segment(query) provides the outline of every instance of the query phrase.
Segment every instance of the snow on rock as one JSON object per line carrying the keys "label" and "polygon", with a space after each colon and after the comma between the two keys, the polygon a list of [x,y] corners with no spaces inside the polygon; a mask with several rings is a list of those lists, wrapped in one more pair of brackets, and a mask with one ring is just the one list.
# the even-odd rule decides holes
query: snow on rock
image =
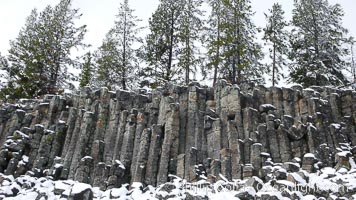
{"label": "snow on rock", "polygon": [[[356,188],[356,169],[349,170],[344,168],[340,171],[330,167],[326,167],[316,171],[315,173],[310,173],[302,169],[296,172],[285,169],[286,165],[276,164],[272,164],[263,168],[266,172],[266,178],[251,182],[251,179],[239,180],[230,181],[221,175],[220,179],[216,183],[212,184],[205,180],[201,180],[191,183],[176,176],[170,175],[170,182],[161,185],[157,187],[147,186],[139,182],[135,182],[130,185],[125,184],[118,188],[114,188],[103,191],[96,187],[70,180],[61,180],[55,181],[48,177],[37,178],[26,175],[15,178],[12,176],[7,176],[0,173],[0,199],[14,199],[18,200],[23,199],[27,200],[34,199],[62,199],[75,198],[84,199],[89,196],[95,199],[125,199],[129,200],[134,199],[174,199],[178,200],[183,199],[220,199],[224,200],[229,199],[252,199],[256,198],[267,199],[318,199],[321,194],[330,196],[335,199],[345,195],[351,198],[355,194]],[[316,188],[321,192],[317,193],[298,191],[299,186]],[[276,179],[275,171],[282,171],[286,173],[288,177],[281,179]],[[340,189],[347,189],[345,193],[339,193]],[[305,154],[306,157],[316,157],[312,154]]]}
{"label": "snow on rock", "polygon": [[276,107],[271,104],[262,104],[261,106],[260,104],[259,111],[262,112],[267,112],[271,110],[276,110]]}
{"label": "snow on rock", "polygon": [[113,188],[110,193],[113,198],[117,198],[122,197],[127,195],[128,191],[126,187],[122,187],[120,188]]}
{"label": "snow on rock", "polygon": [[74,185],[71,191],[71,195],[74,194],[78,194],[83,192],[84,191],[92,188],[89,184],[81,183],[78,183],[74,184]]}
{"label": "snow on rock", "polygon": [[307,195],[303,197],[303,200],[317,200],[317,198],[315,196],[311,195]]}
{"label": "snow on rock", "polygon": [[278,200],[276,199],[280,200],[284,200],[284,198],[281,194],[280,192],[260,192],[262,193],[257,193],[257,196],[262,198],[263,199],[271,199]]}
{"label": "snow on rock", "polygon": [[351,157],[350,156],[349,161],[350,165],[352,169],[356,169],[356,164],[355,160]]}
{"label": "snow on rock", "polygon": [[60,191],[64,192],[65,191],[70,189],[73,185],[74,184],[71,184],[66,181],[56,181],[55,184],[54,189]]}
{"label": "snow on rock", "polygon": [[22,133],[22,132],[17,130],[16,132],[15,130],[15,134],[22,137],[23,138],[29,139],[29,136],[24,133]]}
{"label": "snow on rock", "polygon": [[119,165],[119,167],[125,170],[125,166],[123,165],[121,161],[117,160],[114,161]]}
{"label": "snow on rock", "polygon": [[340,129],[341,127],[341,125],[336,123],[334,123],[330,125],[336,129]]}
{"label": "snow on rock", "polygon": [[341,157],[348,157],[349,154],[350,156],[350,152],[348,151],[343,151],[336,154]]}
{"label": "snow on rock", "polygon": [[29,161],[29,157],[25,155],[22,156],[22,161],[26,163],[30,162]]}
{"label": "snow on rock", "polygon": [[11,198],[7,198],[8,200],[12,199],[17,200],[33,200],[38,199],[36,198],[40,195],[37,192],[33,191],[29,191],[29,192],[21,194],[19,194],[15,197]]}
{"label": "snow on rock", "polygon": [[308,153],[304,155],[304,158],[316,158],[314,154],[310,153]]}

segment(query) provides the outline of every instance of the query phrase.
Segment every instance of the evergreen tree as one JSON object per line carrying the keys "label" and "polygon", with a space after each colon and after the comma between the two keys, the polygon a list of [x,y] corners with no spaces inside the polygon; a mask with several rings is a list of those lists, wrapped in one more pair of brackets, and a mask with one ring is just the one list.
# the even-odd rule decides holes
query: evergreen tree
{"label": "evergreen tree", "polygon": [[[44,47],[40,48],[42,43],[45,39],[45,31],[41,26],[38,13],[36,9],[33,9],[29,17],[27,17],[25,26],[20,31],[19,35],[15,41],[10,41],[11,48],[9,52],[8,60],[12,63],[4,70],[8,79],[7,84],[2,90],[3,95],[10,95],[10,98],[16,98],[36,96],[42,93],[46,93],[42,87],[48,87],[49,83],[46,79],[45,72],[48,71],[44,62],[47,55],[43,53]],[[52,9],[48,5],[47,10]]]}
{"label": "evergreen tree", "polygon": [[209,17],[206,35],[206,43],[208,58],[207,56],[208,62],[206,66],[207,70],[203,69],[203,74],[205,78],[207,75],[207,71],[213,70],[213,86],[217,82],[219,71],[223,68],[222,63],[222,59],[221,57],[223,53],[222,51],[223,47],[222,38],[222,31],[223,33],[222,25],[224,18],[223,2],[220,0],[209,0],[208,2],[211,8],[211,13]]}
{"label": "evergreen tree", "polygon": [[5,72],[9,71],[9,64],[5,56],[2,56],[0,52],[0,97],[0,98],[4,98],[3,91],[1,91],[1,88],[2,90],[5,86],[7,80],[8,81],[9,78],[7,73]]}
{"label": "evergreen tree", "polygon": [[178,67],[185,70],[185,83],[189,85],[191,73],[196,74],[197,66],[201,63],[201,59],[199,56],[199,48],[197,43],[201,40],[201,32],[203,28],[204,23],[202,19],[203,12],[200,8],[204,0],[184,0],[184,5],[179,25],[179,38],[181,43],[182,49],[180,50]]}
{"label": "evergreen tree", "polygon": [[291,81],[300,83],[307,87],[313,85],[342,85],[348,82],[342,70],[346,69],[347,63],[345,62],[345,58],[349,53],[348,49],[344,46],[345,42],[349,41],[346,37],[347,30],[342,25],[341,21],[344,14],[342,9],[339,4],[329,5],[328,0],[295,0],[293,14],[292,23],[295,27],[292,31],[291,46],[290,59],[294,62],[291,69]]}
{"label": "evergreen tree", "polygon": [[177,67],[177,62],[180,51],[179,46],[180,38],[179,28],[180,30],[180,21],[184,6],[184,0],[160,0],[160,3],[157,9],[153,14],[149,21],[150,34],[146,37],[145,52],[144,58],[148,64],[148,67],[141,72],[141,75],[145,77],[150,77],[154,80],[150,80],[152,86],[156,86],[168,81],[176,81],[178,75],[183,70]]}
{"label": "evergreen tree", "polygon": [[120,85],[121,83],[120,75],[117,69],[120,69],[118,58],[119,53],[116,46],[118,45],[113,37],[114,33],[114,29],[111,29],[107,34],[102,44],[99,48],[95,53],[96,73],[93,84],[98,87],[108,87],[110,90],[113,85],[115,87]]}
{"label": "evergreen tree", "polygon": [[355,60],[354,47],[355,41],[353,37],[350,38],[351,42],[351,52],[350,50],[351,54],[351,71],[353,83],[356,83],[356,67]]}
{"label": "evergreen tree", "polygon": [[94,68],[92,59],[92,55],[91,52],[87,52],[82,58],[83,59],[83,63],[81,63],[80,83],[80,87],[84,87],[90,84],[92,80],[93,76],[93,72]]}
{"label": "evergreen tree", "polygon": [[134,48],[135,44],[141,43],[142,41],[137,35],[141,29],[137,24],[140,20],[135,16],[133,14],[134,10],[129,7],[128,0],[124,0],[119,7],[119,13],[115,22],[115,26],[108,32],[102,44],[96,53],[97,63],[98,67],[97,71],[98,75],[96,79],[98,84],[101,86],[113,87],[120,87],[125,90],[132,86],[134,82],[135,74],[138,70],[138,56],[137,58],[138,49]]}
{"label": "evergreen tree", "polygon": [[211,35],[208,39],[208,52],[210,63],[207,65],[214,66],[214,82],[216,82],[218,72],[221,78],[225,78],[230,82],[239,84],[245,81],[254,79],[259,80],[259,79],[265,70],[264,70],[260,61],[263,55],[261,50],[261,46],[255,42],[256,38],[256,34],[258,30],[251,20],[253,14],[249,0],[225,0],[221,2],[211,0],[210,4],[213,10],[208,23],[211,25],[209,33]]}
{"label": "evergreen tree", "polygon": [[74,48],[85,46],[82,42],[86,30],[86,26],[81,26],[77,27],[74,23],[74,20],[80,18],[81,14],[78,13],[78,9],[71,9],[71,0],[61,0],[59,4],[54,7],[48,6],[39,14],[35,8],[27,19],[25,26],[21,30],[16,40],[10,42],[11,47],[9,51],[9,60],[11,64],[8,71],[10,78],[8,85],[10,91],[15,91],[11,94],[14,98],[23,97],[32,97],[50,92],[55,92],[58,88],[66,85],[71,75],[68,71],[68,67],[73,66],[76,62],[70,58],[70,51]]}
{"label": "evergreen tree", "polygon": [[225,10],[226,18],[222,24],[224,32],[222,39],[224,47],[223,56],[225,60],[225,64],[224,71],[225,77],[233,83],[241,83],[253,79],[259,79],[265,70],[262,68],[262,64],[260,62],[262,55],[261,46],[255,42],[257,30],[251,19],[254,13],[252,12],[250,0],[224,0],[223,3]]}
{"label": "evergreen tree", "polygon": [[270,54],[269,58],[271,59],[272,63],[268,65],[269,72],[273,74],[271,80],[273,87],[279,81],[281,76],[283,76],[280,71],[286,64],[286,58],[288,51],[288,47],[286,43],[288,38],[288,34],[285,29],[288,24],[284,19],[284,12],[281,5],[276,2],[269,11],[269,15],[265,14],[267,21],[267,25],[264,29],[264,35],[263,39],[272,46],[269,49],[269,54]]}

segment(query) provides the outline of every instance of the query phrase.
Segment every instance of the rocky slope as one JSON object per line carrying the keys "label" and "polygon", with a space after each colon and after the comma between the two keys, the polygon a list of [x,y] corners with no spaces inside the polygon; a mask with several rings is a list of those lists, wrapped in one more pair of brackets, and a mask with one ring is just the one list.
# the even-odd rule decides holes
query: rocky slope
{"label": "rocky slope", "polygon": [[[340,180],[346,179],[355,180],[353,158],[356,154],[356,136],[355,132],[356,114],[356,92],[352,90],[344,90],[328,87],[315,87],[304,89],[299,86],[288,88],[282,88],[247,85],[239,87],[220,81],[215,88],[203,87],[196,83],[183,87],[168,84],[149,93],[141,90],[135,92],[121,91],[111,92],[104,88],[94,92],[87,88],[77,93],[60,96],[47,95],[41,100],[22,100],[15,104],[3,104],[0,113],[0,167],[2,188],[19,182],[18,179],[32,179],[34,184],[32,188],[42,181],[49,181],[52,185],[65,180],[72,180],[88,184],[100,191],[112,191],[118,188],[129,190],[134,187],[128,187],[124,184],[141,183],[143,188],[151,188],[158,185],[157,189],[171,181],[175,183],[179,179],[169,175],[174,175],[192,183],[202,183],[213,186],[219,183],[234,183],[238,180],[260,181],[272,185],[285,181],[301,184],[297,181],[309,183],[309,174],[329,174],[322,178],[330,179],[331,167],[340,174]],[[4,189],[0,189],[0,196],[12,196],[23,190],[23,183],[15,192],[7,195]],[[258,195],[255,183],[255,192],[251,195]],[[326,195],[313,193],[316,197]],[[293,178],[293,174],[298,174],[298,178]],[[330,182],[340,183],[339,179]],[[346,194],[334,193],[339,196]],[[352,193],[346,193],[350,198]]]}

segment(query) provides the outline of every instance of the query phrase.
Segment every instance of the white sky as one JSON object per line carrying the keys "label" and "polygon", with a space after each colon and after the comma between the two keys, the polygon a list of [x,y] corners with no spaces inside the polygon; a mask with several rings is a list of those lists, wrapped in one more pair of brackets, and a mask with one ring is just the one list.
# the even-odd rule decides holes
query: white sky
{"label": "white sky", "polygon": [[[113,25],[114,20],[118,10],[119,4],[123,0],[74,0],[73,4],[73,8],[80,8],[80,11],[83,15],[78,24],[86,24],[88,29],[85,39],[86,43],[92,44],[94,49],[101,44],[102,40],[107,32]],[[26,17],[28,16],[33,8],[37,8],[40,12],[47,4],[56,5],[60,0],[0,0],[0,51],[2,55],[6,55],[9,48],[9,40],[14,40],[17,36],[20,28],[24,26]],[[293,8],[293,0],[251,0],[253,9],[256,13],[253,20],[258,27],[265,27],[265,18],[263,13],[268,11],[272,6],[274,2],[278,2],[282,4],[284,10],[285,10],[287,19],[291,19],[291,11]],[[136,10],[135,14],[141,19],[143,20],[143,25],[148,27],[148,20],[152,13],[157,7],[159,0],[129,0],[131,7]],[[356,12],[353,11],[356,9],[356,0],[328,0],[332,3],[337,3],[341,4],[345,12],[344,22],[344,26],[350,30],[350,34],[356,38],[356,26],[354,26],[354,21],[356,18]]]}

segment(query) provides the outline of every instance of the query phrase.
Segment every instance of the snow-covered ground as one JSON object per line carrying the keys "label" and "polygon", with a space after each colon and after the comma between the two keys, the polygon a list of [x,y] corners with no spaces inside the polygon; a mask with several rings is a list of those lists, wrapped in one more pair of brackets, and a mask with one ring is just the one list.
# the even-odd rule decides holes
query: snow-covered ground
{"label": "snow-covered ground", "polygon": [[[293,171],[284,169],[282,165],[276,164],[264,167],[268,172],[265,180],[255,177],[243,180],[227,181],[222,175],[219,181],[213,184],[203,180],[193,183],[189,183],[184,180],[174,176],[170,176],[172,181],[157,187],[148,186],[144,187],[142,183],[135,183],[123,185],[121,188],[114,188],[103,191],[97,188],[84,183],[80,183],[70,180],[59,180],[55,181],[50,177],[36,178],[26,175],[15,178],[11,175],[0,174],[0,199],[16,200],[45,199],[53,200],[68,199],[136,199],[140,200],[149,199],[212,199],[216,200],[239,199],[301,199],[305,200],[328,199],[356,199],[356,166],[352,156],[350,159],[350,169],[342,168],[337,170],[330,167],[326,167],[316,171],[315,173],[309,173],[305,170]],[[297,161],[294,166],[299,167]]]}

